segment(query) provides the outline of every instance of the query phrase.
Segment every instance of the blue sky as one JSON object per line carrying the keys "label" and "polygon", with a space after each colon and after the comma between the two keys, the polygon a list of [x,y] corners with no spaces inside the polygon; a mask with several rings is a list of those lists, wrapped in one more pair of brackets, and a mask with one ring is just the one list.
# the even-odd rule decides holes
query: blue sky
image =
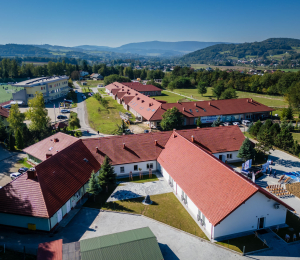
{"label": "blue sky", "polygon": [[242,0],[223,0],[205,1],[201,0],[183,1],[175,0],[145,1],[129,0],[125,1],[117,0],[100,1],[96,0],[85,1],[71,0],[53,0],[49,1],[41,0],[1,0],[0,44],[12,43],[25,44],[48,44],[68,46],[87,45],[93,45],[117,47],[127,43],[157,40],[162,41],[206,41],[245,42],[260,41],[272,37],[287,37],[300,39],[300,17],[299,13],[300,5],[300,0],[254,0],[250,1]]}

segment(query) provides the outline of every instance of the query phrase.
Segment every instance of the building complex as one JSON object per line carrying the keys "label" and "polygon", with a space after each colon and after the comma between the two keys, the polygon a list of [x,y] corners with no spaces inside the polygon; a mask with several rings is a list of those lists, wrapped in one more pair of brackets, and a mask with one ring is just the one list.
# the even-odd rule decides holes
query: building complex
{"label": "building complex", "polygon": [[25,149],[29,159],[36,166],[9,183],[0,190],[0,224],[26,228],[31,227],[41,230],[48,231],[52,230],[86,193],[88,182],[92,172],[98,173],[106,155],[109,159],[118,177],[152,171],[160,172],[172,188],[175,195],[183,204],[186,209],[202,228],[210,239],[220,239],[227,236],[243,232],[256,230],[285,223],[287,210],[294,210],[285,203],[228,166],[224,161],[233,161],[237,160],[236,154],[242,143],[244,138],[237,126],[184,130],[132,135],[127,135],[86,139],[79,139],[59,133]]}

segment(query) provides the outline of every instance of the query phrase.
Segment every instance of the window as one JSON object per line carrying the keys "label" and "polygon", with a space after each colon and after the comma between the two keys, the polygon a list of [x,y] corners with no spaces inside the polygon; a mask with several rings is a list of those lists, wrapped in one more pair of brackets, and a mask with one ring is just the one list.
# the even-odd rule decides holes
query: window
{"label": "window", "polygon": [[138,165],[134,165],[134,171],[138,171]]}
{"label": "window", "polygon": [[148,165],[147,163],[147,169],[153,169],[153,163],[149,163]]}
{"label": "window", "polygon": [[124,173],[125,171],[124,167],[120,167],[120,173]]}
{"label": "window", "polygon": [[232,159],[232,154],[227,154],[227,159]]}

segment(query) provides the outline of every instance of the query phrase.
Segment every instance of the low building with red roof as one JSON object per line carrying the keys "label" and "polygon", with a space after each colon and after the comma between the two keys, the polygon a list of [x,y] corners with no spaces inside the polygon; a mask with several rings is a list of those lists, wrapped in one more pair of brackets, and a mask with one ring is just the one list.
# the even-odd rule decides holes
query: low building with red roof
{"label": "low building with red roof", "polygon": [[[238,150],[243,142],[244,138],[237,126],[220,127],[150,133],[145,134],[114,136],[98,138],[69,140],[67,135],[55,135],[23,150],[33,155],[41,161],[36,167],[26,172],[0,189],[0,224],[26,228],[33,225],[36,229],[48,231],[52,230],[86,193],[91,172],[98,173],[105,156],[109,158],[118,177],[131,174],[147,173],[151,170],[161,172],[164,177],[173,189],[175,194],[183,203],[189,213],[202,227],[210,239],[220,239],[233,234],[260,229],[285,223],[287,210],[293,210],[290,206],[257,185],[224,163],[225,159],[229,161],[234,159],[227,156]],[[49,144],[56,145],[55,137],[61,141],[61,148],[47,158]]]}
{"label": "low building with red roof", "polygon": [[155,86],[151,85],[146,85],[142,84],[139,82],[124,82],[123,85],[127,86],[132,89],[139,92],[139,93],[150,96],[160,96],[162,90],[159,88]]}

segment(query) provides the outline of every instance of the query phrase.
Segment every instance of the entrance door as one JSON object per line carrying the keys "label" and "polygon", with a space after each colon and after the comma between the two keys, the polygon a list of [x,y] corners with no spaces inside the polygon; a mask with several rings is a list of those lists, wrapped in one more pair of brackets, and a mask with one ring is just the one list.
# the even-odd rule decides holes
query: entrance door
{"label": "entrance door", "polygon": [[67,214],[71,209],[71,205],[70,200],[68,200],[66,205],[67,209]]}
{"label": "entrance door", "polygon": [[58,224],[62,219],[62,211],[60,208],[57,212],[57,214]]}
{"label": "entrance door", "polygon": [[258,229],[263,229],[264,227],[265,222],[264,224],[265,221],[265,218],[263,217],[261,218],[259,218],[258,221]]}

